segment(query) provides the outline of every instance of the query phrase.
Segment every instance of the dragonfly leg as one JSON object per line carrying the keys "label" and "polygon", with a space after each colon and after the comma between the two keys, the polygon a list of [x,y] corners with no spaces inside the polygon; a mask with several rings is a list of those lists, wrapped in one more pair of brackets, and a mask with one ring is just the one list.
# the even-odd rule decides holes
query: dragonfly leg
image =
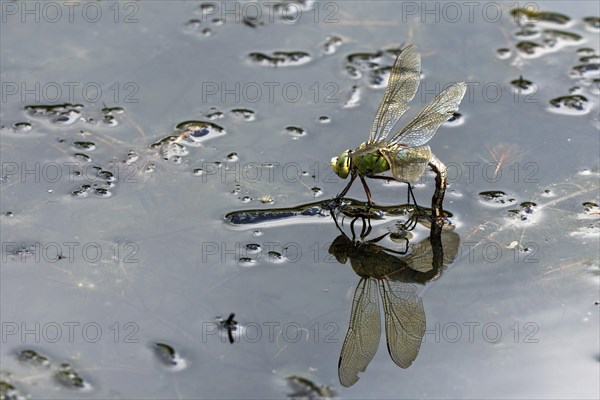
{"label": "dragonfly leg", "polygon": [[367,208],[371,208],[373,204],[372,199],[371,193],[369,188],[364,177],[364,176],[361,175],[360,178],[364,188],[365,192],[367,196]]}
{"label": "dragonfly leg", "polygon": [[433,153],[429,162],[429,165],[436,174],[436,188],[434,194],[432,198],[432,211],[434,219],[439,221],[439,220],[443,219],[444,214],[442,205],[445,193],[446,187],[447,168]]}
{"label": "dragonfly leg", "polygon": [[345,188],[343,190],[337,197],[340,198],[346,195],[352,185],[354,180],[356,179],[356,173],[352,173],[351,178],[349,182]]}

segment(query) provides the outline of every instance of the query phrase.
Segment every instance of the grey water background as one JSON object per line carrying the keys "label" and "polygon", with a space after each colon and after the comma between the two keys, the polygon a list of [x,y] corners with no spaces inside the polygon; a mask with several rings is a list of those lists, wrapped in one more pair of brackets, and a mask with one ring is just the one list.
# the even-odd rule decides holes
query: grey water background
{"label": "grey water background", "polygon": [[[437,15],[421,15],[422,2],[314,2],[295,23],[276,17],[252,28],[231,14],[206,17],[195,1],[98,3],[103,17],[92,23],[76,11],[72,23],[65,14],[55,22],[20,18],[23,2],[3,2],[0,45],[2,182],[1,187],[1,377],[23,394],[39,398],[282,398],[295,392],[286,378],[297,375],[329,388],[342,398],[596,398],[600,395],[598,215],[586,212],[583,203],[599,203],[598,87],[569,75],[585,46],[599,53],[598,30],[587,26],[581,18],[600,14],[596,1],[534,2],[540,10],[564,13],[573,20],[563,29],[583,36],[582,41],[531,59],[516,50],[518,27],[509,11],[515,2],[480,3],[471,20],[463,3],[458,3],[463,13],[457,20],[440,2]],[[383,90],[369,87],[369,73],[355,80],[346,72],[348,54],[397,48],[404,43],[417,43],[423,57],[421,88],[402,121],[406,121],[449,82],[468,81],[471,89],[461,104],[462,125],[442,127],[431,143],[433,152],[451,168],[445,205],[462,240],[458,259],[442,277],[421,290],[428,327],[418,358],[409,369],[401,370],[391,361],[382,338],[378,353],[354,386],[343,389],[337,379],[337,364],[349,318],[353,292],[359,280],[350,267],[332,261],[326,249],[339,233],[328,216],[239,228],[223,221],[228,211],[292,207],[335,196],[346,185],[329,170],[329,158],[364,141]],[[173,133],[175,124],[188,120],[207,120],[215,107],[224,117],[210,121],[224,127],[226,134],[203,141],[201,147],[189,146],[180,163],[165,160],[150,145]],[[89,155],[91,165],[115,172],[116,182],[110,197],[71,195],[82,184],[100,182],[76,153]],[[66,102],[82,104],[81,118],[72,124],[56,123],[25,110],[29,105],[54,105]],[[549,102],[579,85],[589,101],[589,113],[579,115],[551,112]],[[259,65],[248,56],[251,52],[304,51],[311,59],[303,65]],[[68,362],[91,387],[87,390],[67,388],[52,376],[61,362]],[[370,184],[376,203],[395,204],[406,197],[404,185]],[[184,369],[168,368],[152,347],[157,342],[170,344],[185,362]],[[240,325],[238,341],[231,345],[216,323],[233,311]],[[50,358],[51,367],[18,361],[18,352],[29,348]],[[509,84],[521,75],[539,85],[532,94],[515,94]],[[434,186],[430,173],[415,190],[418,201],[427,205]],[[125,108],[114,127],[103,122],[105,106]],[[480,191],[505,191],[505,204],[484,200]],[[496,175],[493,156],[503,149],[512,149]],[[240,108],[255,111],[254,121],[244,121],[230,112]],[[522,202],[536,202],[535,212],[510,215]],[[323,48],[331,35],[342,39],[331,55]],[[81,89],[86,85],[103,89],[98,102]],[[344,107],[356,85],[361,96],[356,107]],[[74,147],[77,140],[96,143],[93,152]],[[50,99],[52,82],[64,88],[59,99]],[[272,249],[287,256],[274,263],[265,254]],[[364,199],[362,188],[356,183],[348,196]],[[287,126],[303,127],[305,136],[289,135]],[[33,88],[40,98],[21,93],[22,82]],[[247,253],[246,244],[259,244],[263,253]],[[498,48],[512,49],[508,60],[497,57]],[[255,165],[272,163],[254,180]],[[73,97],[65,89],[65,82],[76,82]],[[22,121],[32,124],[30,130],[13,127]],[[272,205],[259,201],[262,196],[272,196]],[[382,63],[390,65],[394,58],[384,55]],[[256,102],[252,88],[263,89]],[[131,151],[139,158],[124,163]],[[66,257],[56,261],[56,248]],[[238,262],[245,255],[256,262]],[[416,242],[427,236],[418,230]],[[375,227],[382,234],[390,225]],[[293,89],[302,89],[296,102]],[[489,16],[480,14],[486,3]]]}

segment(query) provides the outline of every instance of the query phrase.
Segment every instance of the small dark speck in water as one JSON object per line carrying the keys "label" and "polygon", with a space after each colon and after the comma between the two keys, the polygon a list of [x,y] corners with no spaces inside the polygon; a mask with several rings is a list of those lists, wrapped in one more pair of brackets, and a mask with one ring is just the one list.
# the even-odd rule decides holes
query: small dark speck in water
{"label": "small dark speck in water", "polygon": [[511,55],[511,50],[508,48],[501,48],[496,51],[498,58],[502,59],[506,59],[510,57]]}
{"label": "small dark speck in water", "polygon": [[445,123],[446,126],[456,126],[461,125],[464,121],[462,114],[454,111],[452,115]]}
{"label": "small dark speck in water", "polygon": [[230,162],[235,162],[239,160],[239,157],[237,153],[235,152],[231,152],[233,153],[228,154],[226,158],[227,161]]}
{"label": "small dark speck in water", "polygon": [[534,83],[532,81],[525,79],[521,76],[519,76],[519,78],[511,81],[510,83],[513,88],[513,90],[527,94],[533,91],[534,91],[535,87]]}
{"label": "small dark speck in water", "polygon": [[320,116],[318,120],[319,122],[324,124],[328,123],[332,122],[331,121],[330,117],[326,116]]}

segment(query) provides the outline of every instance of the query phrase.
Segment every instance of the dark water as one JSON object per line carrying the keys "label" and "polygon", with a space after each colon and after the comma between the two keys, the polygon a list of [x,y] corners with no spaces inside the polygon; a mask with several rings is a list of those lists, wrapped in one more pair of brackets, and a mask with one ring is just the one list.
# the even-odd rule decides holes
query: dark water
{"label": "dark water", "polygon": [[[1,376],[3,393],[38,398],[266,398],[335,396],[353,398],[504,398],[545,397],[598,398],[600,353],[598,343],[599,223],[598,6],[593,2],[537,2],[540,13],[512,12],[514,3],[501,2],[469,6],[460,3],[380,2],[307,2],[287,4],[168,2],[85,3],[73,7],[2,1],[0,77],[2,81],[1,140],[2,306]],[[360,280],[349,262],[342,266],[330,253],[330,246],[340,234],[330,216],[313,204],[333,198],[346,184],[332,173],[328,159],[365,141],[395,55],[402,45],[416,43],[422,55],[422,85],[403,121],[407,121],[449,83],[464,80],[470,85],[456,121],[443,125],[429,145],[450,170],[445,205],[460,240],[455,258],[438,278],[415,286],[427,323],[419,354],[408,369],[400,369],[388,354],[383,331],[378,351],[356,384],[346,389],[338,380],[338,362],[348,327],[355,289]],[[406,186],[375,181],[369,184],[377,205],[405,204]],[[224,217],[233,211],[278,209],[276,217],[231,223]],[[428,172],[414,188],[418,203],[429,207],[435,176]],[[393,230],[405,216],[400,212],[373,221],[372,238]],[[430,231],[420,225],[411,234],[411,246],[426,240]],[[364,202],[365,194],[357,182],[347,196]],[[379,244],[398,249],[404,243],[386,238]]]}

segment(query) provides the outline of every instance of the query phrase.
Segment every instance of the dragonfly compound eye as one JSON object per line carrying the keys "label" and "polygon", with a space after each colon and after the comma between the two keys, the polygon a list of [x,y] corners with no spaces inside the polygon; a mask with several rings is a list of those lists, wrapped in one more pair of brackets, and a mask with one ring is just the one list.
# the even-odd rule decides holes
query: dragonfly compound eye
{"label": "dragonfly compound eye", "polygon": [[345,179],[349,175],[350,169],[350,159],[349,154],[351,150],[347,150],[343,152],[337,157],[333,157],[330,162],[333,170],[340,178]]}

